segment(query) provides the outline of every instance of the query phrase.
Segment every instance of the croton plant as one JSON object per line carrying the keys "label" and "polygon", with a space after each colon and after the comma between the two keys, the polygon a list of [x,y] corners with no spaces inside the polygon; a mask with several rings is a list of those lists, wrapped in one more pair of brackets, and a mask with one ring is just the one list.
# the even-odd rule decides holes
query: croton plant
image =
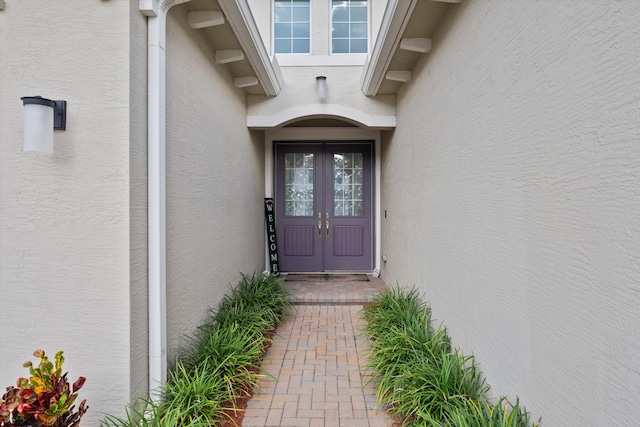
{"label": "croton plant", "polygon": [[77,398],[77,391],[81,389],[86,379],[82,376],[70,386],[67,380],[67,373],[62,374],[62,366],[64,362],[63,351],[56,352],[54,362],[50,361],[43,350],[37,350],[32,354],[41,360],[36,368],[29,360],[22,366],[29,368],[30,378],[19,378],[14,386],[7,387],[0,403],[0,427],[41,427],[45,426],[64,427],[79,427],[80,420],[88,408],[84,399],[76,411],[74,403]]}

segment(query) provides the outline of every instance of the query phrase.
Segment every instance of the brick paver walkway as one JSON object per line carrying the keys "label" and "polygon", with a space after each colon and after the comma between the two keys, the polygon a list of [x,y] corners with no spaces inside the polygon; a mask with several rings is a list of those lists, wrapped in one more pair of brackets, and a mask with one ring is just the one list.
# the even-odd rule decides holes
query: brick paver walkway
{"label": "brick paver walkway", "polygon": [[271,375],[261,380],[261,388],[249,402],[242,425],[246,427],[263,426],[354,427],[366,426],[371,427],[392,425],[385,410],[375,410],[375,390],[373,385],[367,385],[361,366],[363,362],[363,353],[368,343],[367,339],[360,336],[362,322],[357,315],[363,305],[344,305],[296,305],[288,317],[280,326],[263,363],[263,370]]}

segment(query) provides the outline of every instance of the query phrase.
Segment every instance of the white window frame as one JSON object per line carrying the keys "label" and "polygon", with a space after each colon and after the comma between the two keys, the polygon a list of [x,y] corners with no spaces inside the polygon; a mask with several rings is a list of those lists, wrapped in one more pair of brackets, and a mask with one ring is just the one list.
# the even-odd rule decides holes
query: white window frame
{"label": "white window frame", "polygon": [[275,51],[275,43],[276,39],[275,32],[275,4],[276,0],[271,0],[271,8],[270,10],[272,15],[271,22],[271,51],[272,55],[295,56],[299,57],[303,57],[312,55],[313,49],[313,11],[311,6],[312,0],[308,0],[309,4],[309,52],[303,53],[288,52],[280,53]]}
{"label": "white window frame", "polygon": [[[372,18],[371,13],[371,6],[372,0],[367,0],[367,51],[363,53],[353,53],[349,52],[345,53],[333,53],[333,39],[332,35],[333,15],[333,6],[332,4],[333,0],[328,0],[328,12],[329,20],[328,37],[329,55],[341,56],[362,55],[368,55],[371,51],[371,22]],[[349,41],[351,41],[351,37],[349,35]]]}

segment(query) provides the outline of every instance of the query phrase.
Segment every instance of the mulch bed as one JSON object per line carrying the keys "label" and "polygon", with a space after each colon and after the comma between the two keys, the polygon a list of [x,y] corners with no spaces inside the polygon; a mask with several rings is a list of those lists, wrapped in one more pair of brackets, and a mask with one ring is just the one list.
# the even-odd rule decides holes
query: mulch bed
{"label": "mulch bed", "polygon": [[235,409],[233,409],[233,404],[230,402],[225,403],[223,406],[230,408],[225,411],[225,419],[228,419],[220,424],[221,427],[241,427],[247,405],[253,394],[253,391],[251,391],[248,396],[244,396],[235,400]]}
{"label": "mulch bed", "polygon": [[[238,398],[233,402],[227,402],[222,405],[230,409],[226,410],[224,415],[225,421],[219,424],[222,427],[241,427],[244,416],[248,403],[253,396],[254,392],[253,388],[249,390],[244,390],[243,396]],[[264,334],[268,339],[264,346],[260,362],[262,361],[272,343],[272,339],[276,331],[276,327]],[[247,369],[256,374],[260,374],[261,369],[256,367],[251,367]]]}

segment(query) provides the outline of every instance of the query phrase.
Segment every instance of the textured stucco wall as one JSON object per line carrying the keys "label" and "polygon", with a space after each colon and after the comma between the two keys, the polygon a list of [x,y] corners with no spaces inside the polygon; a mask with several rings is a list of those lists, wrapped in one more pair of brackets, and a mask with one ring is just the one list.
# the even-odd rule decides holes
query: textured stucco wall
{"label": "textured stucco wall", "polygon": [[264,141],[258,132],[250,133],[246,128],[245,93],[233,87],[232,78],[226,67],[216,64],[213,57],[214,52],[199,31],[190,29],[187,24],[187,8],[177,5],[170,11],[168,19],[167,64],[167,272],[168,347],[170,364],[174,359],[186,333],[190,335],[208,314],[207,309],[216,306],[220,299],[240,277],[240,272],[250,273],[264,269],[264,216],[263,211]]}
{"label": "textured stucco wall", "polygon": [[129,130],[130,144],[129,151],[130,173],[129,215],[130,225],[130,346],[130,394],[131,402],[144,395],[148,390],[148,257],[147,249],[148,239],[147,151],[147,19],[138,9],[138,2],[132,1],[130,5],[130,71],[129,86],[130,90],[129,109]]}
{"label": "textured stucco wall", "polygon": [[[389,95],[374,97],[366,97],[360,89],[360,78],[362,71],[362,66],[348,66],[334,67],[324,66],[322,67],[281,67],[284,83],[282,90],[277,97],[270,97],[255,95],[248,95],[248,115],[255,117],[267,117],[289,111],[294,111],[309,106],[321,106],[313,111],[318,113],[340,115],[334,106],[346,107],[370,117],[393,117],[395,113],[395,96]],[[319,74],[325,76],[328,96],[326,102],[322,103],[318,100],[316,89],[316,78]]]}
{"label": "textured stucco wall", "polygon": [[[22,366],[35,349],[42,348],[52,356],[58,350],[65,350],[66,366],[72,381],[82,374],[88,379],[80,394],[91,405],[82,425],[96,425],[101,412],[121,413],[130,396],[129,371],[129,144],[129,25],[130,3],[125,1],[7,1],[5,10],[0,12],[0,259],[0,383],[2,387],[14,384],[17,377],[27,373]],[[54,132],[54,155],[22,153],[23,109],[20,97],[37,95],[68,101],[67,130]]]}
{"label": "textured stucco wall", "polygon": [[389,213],[383,223],[383,253],[389,257],[382,275],[389,283],[418,284],[433,307],[434,316],[447,324],[451,335],[466,353],[475,354],[496,394],[520,395],[525,405],[548,426],[629,426],[640,420],[638,355],[640,351],[640,114],[639,3],[632,0],[595,2],[535,1],[466,1],[454,7],[434,39],[434,49],[415,70],[413,83],[405,86],[398,98],[398,128],[383,141],[383,208]]}

